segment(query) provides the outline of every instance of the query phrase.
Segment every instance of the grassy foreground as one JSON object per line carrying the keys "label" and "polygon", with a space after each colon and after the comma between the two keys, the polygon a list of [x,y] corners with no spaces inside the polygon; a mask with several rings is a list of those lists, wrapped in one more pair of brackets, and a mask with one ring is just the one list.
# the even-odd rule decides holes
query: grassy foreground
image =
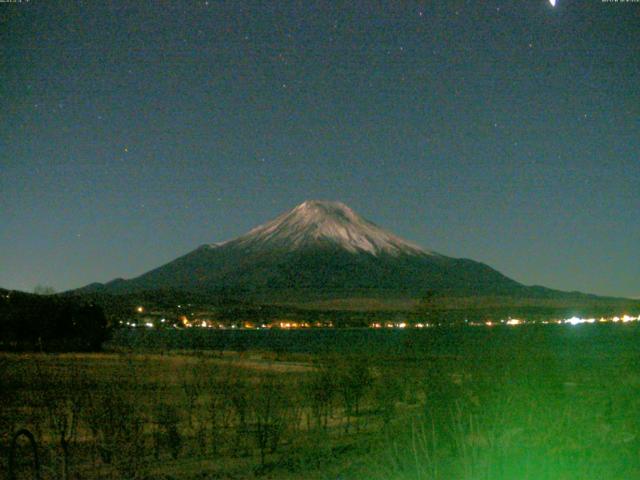
{"label": "grassy foreground", "polygon": [[[428,351],[311,355],[248,351],[241,354],[212,352],[189,353],[1,354],[0,469],[7,472],[11,434],[23,427],[35,434],[43,479],[143,479],[243,479],[247,478],[318,479],[619,479],[640,478],[640,362],[636,351],[577,350],[573,344],[550,348],[532,332],[507,345],[480,345],[468,354],[430,355]],[[17,478],[29,478],[33,455],[23,440],[18,441],[13,470]]]}

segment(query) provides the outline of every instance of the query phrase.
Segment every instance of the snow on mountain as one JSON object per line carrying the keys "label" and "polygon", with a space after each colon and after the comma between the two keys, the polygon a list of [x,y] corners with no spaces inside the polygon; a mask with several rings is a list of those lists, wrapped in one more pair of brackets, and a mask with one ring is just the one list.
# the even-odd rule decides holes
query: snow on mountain
{"label": "snow on mountain", "polygon": [[358,215],[342,202],[335,202],[311,200],[303,203],[263,225],[257,227],[237,239],[219,244],[212,244],[212,248],[230,245],[252,249],[271,248],[293,250],[327,244],[332,244],[353,253],[366,252],[375,256],[384,253],[396,256],[400,254],[421,255],[437,255],[390,233]]}
{"label": "snow on mountain", "polygon": [[306,201],[293,209],[235,239],[219,244],[205,245],[132,279],[110,282],[102,287],[104,291],[120,293],[164,289],[197,292],[233,292],[245,300],[271,302],[277,300],[309,301],[313,299],[353,298],[421,298],[427,291],[460,296],[477,295],[509,295],[522,290],[522,286],[486,265],[466,259],[456,259],[425,250],[392,234],[360,216],[341,202]]}

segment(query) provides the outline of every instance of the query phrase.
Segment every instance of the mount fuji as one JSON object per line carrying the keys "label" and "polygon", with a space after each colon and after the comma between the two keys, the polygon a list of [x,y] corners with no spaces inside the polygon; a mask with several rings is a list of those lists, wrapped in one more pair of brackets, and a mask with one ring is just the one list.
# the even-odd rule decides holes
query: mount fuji
{"label": "mount fuji", "polygon": [[77,291],[78,293],[101,292],[115,294],[164,289],[203,293],[222,292],[230,293],[255,301],[309,301],[323,299],[368,298],[420,298],[432,294],[454,296],[517,295],[536,287],[526,287],[482,263],[471,260],[448,257],[406,241],[363,218],[343,203],[323,201],[306,201],[293,209],[235,239],[220,243],[204,245],[177,259],[130,280],[119,279],[103,284],[92,284]]}

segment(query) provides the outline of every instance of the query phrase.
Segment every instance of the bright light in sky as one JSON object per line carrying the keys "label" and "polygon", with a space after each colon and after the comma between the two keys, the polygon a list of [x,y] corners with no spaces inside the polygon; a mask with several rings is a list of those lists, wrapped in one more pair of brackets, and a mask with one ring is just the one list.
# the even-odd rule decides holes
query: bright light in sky
{"label": "bright light in sky", "polygon": [[556,6],[556,0],[549,0],[551,5],[554,7]]}

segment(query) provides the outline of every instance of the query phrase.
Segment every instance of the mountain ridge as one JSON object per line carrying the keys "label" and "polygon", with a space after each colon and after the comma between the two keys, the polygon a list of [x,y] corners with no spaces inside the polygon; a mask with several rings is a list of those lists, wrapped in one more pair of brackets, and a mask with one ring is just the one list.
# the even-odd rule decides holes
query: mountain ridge
{"label": "mountain ridge", "polygon": [[240,298],[260,302],[300,302],[352,298],[420,298],[433,295],[456,297],[502,296],[507,297],[536,297],[576,295],[540,287],[528,287],[504,275],[486,264],[469,259],[449,257],[423,248],[401,238],[360,216],[342,202],[309,200],[236,238],[215,244],[205,244],[172,261],[129,280],[116,279],[101,285],[92,284],[75,291],[79,293],[100,292],[116,294],[158,289],[169,289],[217,294],[221,292]]}

